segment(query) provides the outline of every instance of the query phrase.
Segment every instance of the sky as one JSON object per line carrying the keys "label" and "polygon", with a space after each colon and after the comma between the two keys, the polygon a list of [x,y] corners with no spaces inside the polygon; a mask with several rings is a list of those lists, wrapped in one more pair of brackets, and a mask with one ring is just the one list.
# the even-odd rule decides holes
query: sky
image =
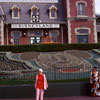
{"label": "sky", "polygon": [[96,14],[100,14],[100,0],[95,0],[95,8]]}

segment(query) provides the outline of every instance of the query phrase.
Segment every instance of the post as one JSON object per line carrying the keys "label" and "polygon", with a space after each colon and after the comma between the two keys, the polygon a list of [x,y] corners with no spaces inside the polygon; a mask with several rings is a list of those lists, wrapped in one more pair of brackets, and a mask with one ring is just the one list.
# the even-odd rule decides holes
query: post
{"label": "post", "polygon": [[6,34],[7,46],[8,44],[8,23],[6,23]]}
{"label": "post", "polygon": [[63,34],[63,27],[61,27],[61,33],[62,41],[62,45],[64,43]]}

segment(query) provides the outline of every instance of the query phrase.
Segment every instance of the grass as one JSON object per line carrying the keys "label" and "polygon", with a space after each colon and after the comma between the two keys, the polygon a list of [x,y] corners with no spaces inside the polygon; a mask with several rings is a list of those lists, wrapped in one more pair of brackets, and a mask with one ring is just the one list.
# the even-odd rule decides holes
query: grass
{"label": "grass", "polygon": [[[34,85],[35,81],[33,80],[0,80],[0,85]],[[56,80],[48,81],[48,83],[53,83],[51,84],[58,83],[70,83],[83,82],[89,82],[89,78],[85,78],[83,79],[77,79],[63,80]]]}

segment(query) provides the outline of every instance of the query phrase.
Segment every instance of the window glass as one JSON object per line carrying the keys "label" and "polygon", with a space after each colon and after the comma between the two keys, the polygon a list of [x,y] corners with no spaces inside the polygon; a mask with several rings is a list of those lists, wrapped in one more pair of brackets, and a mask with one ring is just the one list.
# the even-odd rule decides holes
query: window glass
{"label": "window glass", "polygon": [[37,8],[33,9],[33,16],[36,16],[37,14],[37,9],[35,9]]}
{"label": "window glass", "polygon": [[55,14],[56,13],[55,9],[52,9],[51,12],[51,17],[56,17]]}
{"label": "window glass", "polygon": [[41,41],[41,37],[37,37],[33,36],[35,37],[30,37],[30,42],[31,44],[40,43]]}
{"label": "window glass", "polygon": [[14,40],[14,44],[17,45],[19,45],[20,33],[16,33],[18,32],[14,33],[13,34]]}
{"label": "window glass", "polygon": [[40,43],[41,41],[42,32],[40,31],[29,31],[30,37],[30,42],[31,44]]}
{"label": "window glass", "polygon": [[14,8],[14,17],[18,17],[18,8]]}
{"label": "window glass", "polygon": [[78,44],[79,43],[88,43],[88,35],[77,35]]}
{"label": "window glass", "polygon": [[86,14],[85,9],[85,3],[78,3],[78,15],[85,15]]}
{"label": "window glass", "polygon": [[57,32],[51,32],[51,35],[53,42],[57,42]]}

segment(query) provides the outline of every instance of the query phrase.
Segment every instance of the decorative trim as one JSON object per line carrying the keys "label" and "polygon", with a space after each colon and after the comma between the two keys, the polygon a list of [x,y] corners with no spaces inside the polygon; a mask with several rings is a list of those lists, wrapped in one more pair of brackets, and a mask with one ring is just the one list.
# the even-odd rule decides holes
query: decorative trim
{"label": "decorative trim", "polygon": [[1,11],[4,16],[4,12],[1,6],[0,7]]}
{"label": "decorative trim", "polygon": [[36,11],[36,15],[39,15],[39,8],[35,5],[34,5],[30,8],[31,12],[30,15],[31,13],[31,17],[32,19],[33,11],[34,9],[38,10]]}
{"label": "decorative trim", "polygon": [[76,6],[78,6],[78,3],[84,3],[86,6],[87,8],[87,2],[85,1],[76,1]]}
{"label": "decorative trim", "polygon": [[[49,18],[52,19],[57,19],[57,10],[58,10],[56,6],[54,5],[52,5],[49,9]],[[52,17],[51,14],[52,9],[56,10],[55,11],[55,17]]]}
{"label": "decorative trim", "polygon": [[[77,10],[77,16],[80,17],[81,16],[82,17],[86,17],[86,15],[81,15],[78,14],[78,4],[80,3],[84,3],[87,8],[87,2],[83,1],[78,1],[76,2]],[[86,10],[85,9],[85,14],[86,14]]]}
{"label": "decorative trim", "polygon": [[[78,35],[87,35],[91,33],[90,30],[90,28],[84,27],[77,27],[79,28],[75,28],[75,34]],[[79,29],[85,29],[89,30],[89,33],[88,34],[82,33],[84,34],[78,34],[77,31]]]}
{"label": "decorative trim", "polygon": [[0,0],[0,2],[26,2],[27,4],[27,2],[40,3],[58,3],[58,0]]}
{"label": "decorative trim", "polygon": [[58,9],[53,3],[49,8],[49,10],[54,9],[58,10]]}
{"label": "decorative trim", "polygon": [[96,17],[95,10],[95,0],[92,0],[93,12],[93,17]]}
{"label": "decorative trim", "polygon": [[[96,44],[98,42],[97,31],[96,23],[96,19],[94,19],[94,40]],[[93,13],[93,17],[96,17],[95,10],[95,1],[93,0],[92,1],[93,11],[92,9]]]}
{"label": "decorative trim", "polygon": [[97,31],[96,24],[96,20],[94,20],[94,38],[96,44],[98,42],[97,39],[98,41],[97,36]]}
{"label": "decorative trim", "polygon": [[20,38],[22,36],[22,32],[21,31],[13,30],[15,31],[11,31],[11,35],[13,38],[13,34],[18,33],[20,34]]}
{"label": "decorative trim", "polygon": [[[71,43],[71,23],[69,18],[68,23],[68,43]],[[70,17],[71,16],[70,13],[70,0],[67,0],[66,4],[67,2],[66,6],[67,4],[67,16]]]}
{"label": "decorative trim", "polygon": [[[12,10],[11,15],[12,13],[12,19],[20,19],[21,14],[20,13],[20,9],[17,5],[13,5],[11,9]],[[14,15],[14,11],[16,7],[18,10],[18,17],[15,17]]]}
{"label": "decorative trim", "polygon": [[71,43],[71,39],[72,41],[71,36],[71,23],[69,19],[68,21],[68,43]]}
{"label": "decorative trim", "polygon": [[14,4],[11,9],[13,10],[15,7],[19,9],[21,9],[15,4]]}
{"label": "decorative trim", "polygon": [[66,6],[67,4],[67,16],[70,17],[71,16],[70,13],[70,2],[71,1],[67,0],[66,4],[67,2]]}
{"label": "decorative trim", "polygon": [[1,45],[4,45],[4,23],[2,19],[1,22]]}
{"label": "decorative trim", "polygon": [[84,18],[82,17],[88,18],[88,16],[84,15],[77,15],[77,17]]}

